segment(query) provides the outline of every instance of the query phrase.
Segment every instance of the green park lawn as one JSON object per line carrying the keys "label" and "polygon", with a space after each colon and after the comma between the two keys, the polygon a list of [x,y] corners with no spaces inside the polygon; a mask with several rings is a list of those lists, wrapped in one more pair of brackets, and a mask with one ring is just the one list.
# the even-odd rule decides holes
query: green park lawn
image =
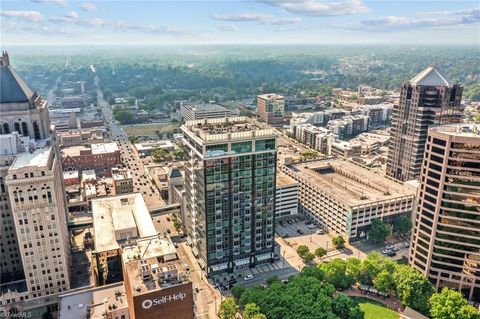
{"label": "green park lawn", "polygon": [[352,299],[358,303],[361,309],[365,314],[365,319],[398,319],[400,314],[388,308],[377,302],[367,298],[361,297],[353,297]]}

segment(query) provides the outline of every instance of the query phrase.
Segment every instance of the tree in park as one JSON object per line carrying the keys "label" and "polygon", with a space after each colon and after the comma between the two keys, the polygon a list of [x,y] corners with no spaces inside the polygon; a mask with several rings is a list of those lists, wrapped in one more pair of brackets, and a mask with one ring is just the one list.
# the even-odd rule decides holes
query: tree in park
{"label": "tree in park", "polygon": [[219,315],[221,319],[234,319],[236,316],[238,310],[238,306],[233,298],[230,297],[223,300],[220,305],[220,311]]}
{"label": "tree in park", "polygon": [[308,263],[314,260],[315,256],[313,253],[309,252],[307,252],[307,253],[302,256],[301,256],[304,262],[307,263]]}
{"label": "tree in park", "polygon": [[371,252],[367,257],[361,264],[360,268],[360,272],[357,280],[363,284],[372,285],[374,280],[377,276],[382,270],[386,270],[391,273],[395,270],[395,263],[389,258],[384,257],[384,256],[377,252]]}
{"label": "tree in park", "polygon": [[299,245],[297,249],[297,253],[301,256],[302,256],[309,252],[309,250],[308,246],[304,245]]}
{"label": "tree in park", "polygon": [[349,277],[353,278],[355,282],[359,281],[359,275],[361,270],[362,262],[359,258],[351,257],[347,259],[346,264],[346,273]]}
{"label": "tree in park", "polygon": [[241,296],[247,288],[243,285],[234,285],[231,290],[232,296],[237,300],[239,300]]}
{"label": "tree in park", "polygon": [[412,222],[410,218],[406,216],[401,216],[396,220],[395,225],[395,232],[400,235],[404,236],[409,234],[412,228]]}
{"label": "tree in park", "polygon": [[322,247],[318,247],[320,248],[315,249],[315,256],[320,258],[326,255],[327,255],[327,250]]}
{"label": "tree in park", "polygon": [[307,266],[303,268],[302,269],[300,275],[300,276],[313,277],[320,281],[323,281],[325,277],[324,273],[320,268],[313,266]]}
{"label": "tree in park", "polygon": [[265,315],[261,314],[261,312],[259,306],[254,303],[248,303],[247,305],[246,303],[243,313],[243,319],[257,319],[266,318]]}
{"label": "tree in park", "polygon": [[392,292],[395,288],[395,284],[394,282],[392,273],[386,270],[384,270],[379,273],[373,281],[374,282],[374,286],[377,290],[381,292],[388,293]]}
{"label": "tree in park", "polygon": [[344,248],[345,244],[345,241],[343,237],[339,235],[332,239],[332,243],[336,249],[339,249]]}
{"label": "tree in park", "polygon": [[349,287],[354,284],[355,280],[352,276],[347,275],[346,268],[347,270],[347,262],[341,259],[337,258],[327,263],[323,263],[319,265],[320,269],[325,273],[325,280],[337,288],[345,289]]}
{"label": "tree in park", "polygon": [[415,269],[407,265],[397,265],[393,273],[393,277],[395,285],[395,292],[397,297],[401,300],[403,304],[408,306],[424,314],[428,314],[429,309],[428,302],[434,291],[434,289],[432,285],[424,275]]}
{"label": "tree in park", "polygon": [[351,298],[347,296],[342,294],[338,294],[334,300],[332,306],[333,311],[339,318],[344,319],[364,319],[364,314]]}
{"label": "tree in park", "polygon": [[430,305],[430,314],[433,319],[449,319],[453,318],[472,319],[480,319],[480,312],[473,307],[469,305],[467,301],[461,293],[451,289],[447,288],[443,288],[441,292],[433,294],[429,301]]}
{"label": "tree in park", "polygon": [[392,232],[391,226],[384,223],[380,220],[378,219],[373,221],[371,227],[369,231],[369,237],[373,242],[378,243],[384,242],[391,234]]}

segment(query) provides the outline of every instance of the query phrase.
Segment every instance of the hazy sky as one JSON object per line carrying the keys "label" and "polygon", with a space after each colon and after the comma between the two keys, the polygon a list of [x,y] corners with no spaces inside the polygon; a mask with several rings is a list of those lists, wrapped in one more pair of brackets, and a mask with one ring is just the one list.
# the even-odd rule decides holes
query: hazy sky
{"label": "hazy sky", "polygon": [[216,1],[160,1],[109,1],[46,0],[14,1],[2,0],[0,5],[1,47],[17,44],[146,44],[261,43],[361,44],[365,43],[380,44],[463,44],[480,46],[480,1],[401,1],[391,1],[387,0],[371,1],[352,0],[342,1],[300,0],[269,0],[247,1],[232,0]]}

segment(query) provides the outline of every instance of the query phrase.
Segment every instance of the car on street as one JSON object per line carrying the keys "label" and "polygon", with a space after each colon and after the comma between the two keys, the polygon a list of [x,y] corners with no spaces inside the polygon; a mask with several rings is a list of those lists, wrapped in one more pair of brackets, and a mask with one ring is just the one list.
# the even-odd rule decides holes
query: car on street
{"label": "car on street", "polygon": [[252,275],[248,275],[244,277],[245,282],[246,281],[251,280],[255,277]]}

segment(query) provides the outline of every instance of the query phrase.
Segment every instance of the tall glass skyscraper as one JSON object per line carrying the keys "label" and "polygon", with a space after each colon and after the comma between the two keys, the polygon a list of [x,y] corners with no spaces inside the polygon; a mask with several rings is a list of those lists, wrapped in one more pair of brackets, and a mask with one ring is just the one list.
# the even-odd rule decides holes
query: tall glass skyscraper
{"label": "tall glass skyscraper", "polygon": [[185,166],[185,184],[186,196],[185,223],[188,239],[202,268],[208,276],[234,272],[274,260],[274,233],[276,177],[276,135],[272,129],[261,127],[256,121],[243,117],[230,117],[204,120],[188,121],[182,127],[187,158]]}
{"label": "tall glass skyscraper", "polygon": [[387,175],[402,181],[419,179],[428,130],[430,126],[458,123],[462,122],[464,115],[464,110],[461,102],[463,87],[459,84],[450,83],[435,67],[431,66],[421,72],[411,80],[403,82],[400,95],[399,103],[394,106],[392,117],[391,137],[388,154],[387,165]]}

